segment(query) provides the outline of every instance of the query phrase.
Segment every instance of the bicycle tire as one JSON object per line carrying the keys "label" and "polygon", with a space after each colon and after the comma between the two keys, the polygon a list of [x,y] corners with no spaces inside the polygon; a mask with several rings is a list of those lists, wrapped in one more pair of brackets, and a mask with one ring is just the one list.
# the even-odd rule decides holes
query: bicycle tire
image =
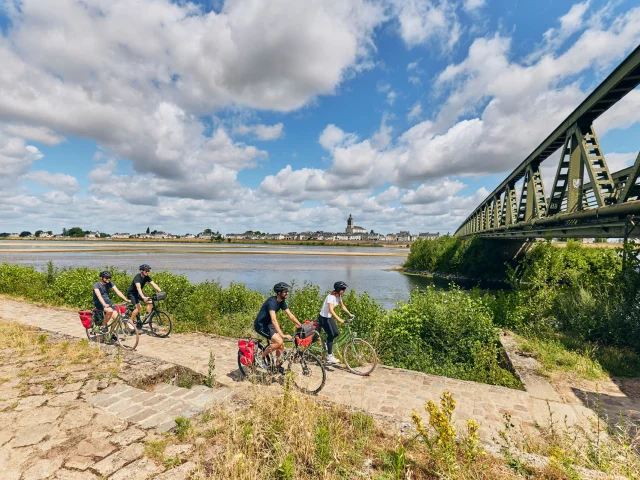
{"label": "bicycle tire", "polygon": [[165,338],[169,336],[172,330],[172,321],[169,315],[165,312],[161,310],[157,310],[149,317],[149,325],[152,332],[155,337]]}
{"label": "bicycle tire", "polygon": [[[299,390],[305,393],[315,395],[323,388],[326,381],[326,372],[323,364],[320,359],[308,351],[298,351],[289,361],[287,368],[288,371],[292,372],[294,383]],[[319,384],[313,383],[318,378]]]}
{"label": "bicycle tire", "polygon": [[377,365],[377,355],[374,348],[367,342],[361,339],[356,338],[344,345],[342,353],[345,364],[350,372],[362,376],[368,376],[374,371]]}
{"label": "bicycle tire", "polygon": [[110,330],[110,333],[114,334],[116,339],[115,342],[118,346],[130,350],[135,350],[139,341],[139,332],[135,324],[131,323],[133,328],[132,330],[123,322],[119,318],[116,325]]}
{"label": "bicycle tire", "polygon": [[[255,361],[250,365],[246,365],[242,364],[240,360],[242,356],[242,352],[238,349],[237,361],[239,369],[243,377],[247,378],[255,373]],[[254,359],[259,355],[263,353],[266,347],[261,344],[256,342],[255,346],[254,355]],[[269,364],[270,360],[270,357],[268,357],[264,360]]]}

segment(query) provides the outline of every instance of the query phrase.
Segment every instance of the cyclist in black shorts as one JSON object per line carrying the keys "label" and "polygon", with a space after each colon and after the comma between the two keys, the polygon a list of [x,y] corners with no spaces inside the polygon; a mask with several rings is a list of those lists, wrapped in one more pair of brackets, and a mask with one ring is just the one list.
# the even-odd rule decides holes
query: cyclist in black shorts
{"label": "cyclist in black shorts", "polygon": [[283,334],[276,317],[276,312],[283,310],[298,329],[301,325],[297,318],[292,314],[286,302],[290,285],[280,281],[273,288],[276,295],[268,298],[262,306],[258,314],[254,323],[254,328],[256,332],[271,342],[258,359],[257,364],[262,368],[266,370],[267,366],[264,359],[272,352],[276,350],[276,366],[281,373],[285,373],[280,363],[280,358],[284,350],[284,339],[292,340],[292,336]]}
{"label": "cyclist in black shorts", "polygon": [[[143,291],[144,286],[148,283],[158,292],[162,291],[152,280],[149,274],[151,267],[147,264],[143,264],[139,266],[140,273],[136,275],[127,291],[127,295],[129,299],[135,306],[130,318],[135,319],[141,308],[140,302],[144,301],[147,305],[147,313],[151,311],[152,307],[149,297],[146,296]],[[138,322],[138,328],[141,328],[142,325]]]}

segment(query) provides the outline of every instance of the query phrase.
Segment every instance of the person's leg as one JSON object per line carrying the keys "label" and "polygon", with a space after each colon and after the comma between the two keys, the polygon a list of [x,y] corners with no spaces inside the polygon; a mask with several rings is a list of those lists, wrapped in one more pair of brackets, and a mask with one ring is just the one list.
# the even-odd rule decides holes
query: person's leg
{"label": "person's leg", "polygon": [[102,324],[103,328],[107,326],[114,312],[113,308],[109,305],[105,307],[104,308],[104,318]]}
{"label": "person's leg", "polygon": [[332,363],[339,363],[338,359],[333,356],[333,343],[335,338],[338,337],[339,333],[337,325],[335,319],[331,318],[326,321],[327,327],[326,331],[327,333],[327,360]]}

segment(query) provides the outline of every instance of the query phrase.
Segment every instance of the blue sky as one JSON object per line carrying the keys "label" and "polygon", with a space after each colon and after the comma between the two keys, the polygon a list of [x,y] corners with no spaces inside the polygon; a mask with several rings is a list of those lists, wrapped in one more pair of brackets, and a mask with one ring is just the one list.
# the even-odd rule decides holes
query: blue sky
{"label": "blue sky", "polygon": [[[142,231],[147,226],[176,233],[198,232],[207,227],[227,233],[252,229],[264,231],[343,230],[350,212],[359,225],[384,233],[402,230],[451,232],[486,195],[640,43],[640,9],[635,1],[531,2],[400,0],[208,0],[198,3],[143,0],[132,2],[114,0],[74,1],[0,0],[0,57],[5,58],[0,83],[0,231],[59,230],[73,226],[113,233]],[[612,171],[633,163],[640,148],[640,92],[637,88],[595,123]],[[548,190],[556,166],[549,160],[542,166]]]}

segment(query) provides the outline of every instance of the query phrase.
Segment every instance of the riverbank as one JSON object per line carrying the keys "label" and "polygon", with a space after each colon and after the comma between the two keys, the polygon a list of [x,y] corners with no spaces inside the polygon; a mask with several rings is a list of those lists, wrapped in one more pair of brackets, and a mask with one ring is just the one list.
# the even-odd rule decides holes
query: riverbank
{"label": "riverbank", "polygon": [[388,248],[407,248],[409,244],[386,244],[354,241],[350,242],[326,240],[325,241],[303,240],[298,241],[292,240],[228,240],[220,241],[216,240],[176,238],[177,239],[165,238],[113,238],[109,237],[105,238],[86,238],[82,237],[78,238],[71,237],[57,238],[41,238],[37,237],[29,238],[16,238],[0,237],[0,242],[71,242],[103,242],[108,243],[119,242],[126,243],[131,242],[152,243],[194,244],[217,245],[272,245],[295,246],[316,246],[339,247],[359,247]]}
{"label": "riverbank", "polygon": [[[519,383],[512,373],[501,366],[497,329],[493,325],[490,312],[480,298],[470,295],[459,289],[440,291],[428,286],[425,290],[412,292],[408,300],[389,310],[365,292],[358,294],[350,288],[343,302],[356,317],[353,327],[359,335],[374,345],[382,364],[427,373],[515,388],[519,388]],[[160,307],[173,315],[175,332],[205,332],[235,338],[253,336],[253,319],[267,296],[238,283],[232,283],[227,289],[215,282],[192,283],[184,276],[166,272],[154,272],[153,279],[167,294],[167,299]],[[32,267],[6,264],[0,264],[0,293],[50,305],[58,305],[82,309],[91,308],[92,302],[91,286],[98,277],[99,270],[86,268],[56,269],[51,263],[45,271],[39,271]],[[287,301],[298,319],[316,319],[327,292],[315,284],[293,285]],[[112,269],[112,280],[120,291],[126,291],[133,278],[124,271]],[[293,333],[293,323],[279,314],[280,325],[286,333]],[[339,355],[342,347],[339,340],[335,348]]]}
{"label": "riverbank", "polygon": [[486,286],[490,288],[509,288],[509,285],[504,280],[496,279],[487,279],[465,276],[465,275],[445,273],[429,271],[415,270],[405,267],[395,267],[388,270],[392,271],[396,271],[406,275],[418,276],[426,278],[433,278],[443,280],[447,280],[466,288],[470,288],[474,286]]}

